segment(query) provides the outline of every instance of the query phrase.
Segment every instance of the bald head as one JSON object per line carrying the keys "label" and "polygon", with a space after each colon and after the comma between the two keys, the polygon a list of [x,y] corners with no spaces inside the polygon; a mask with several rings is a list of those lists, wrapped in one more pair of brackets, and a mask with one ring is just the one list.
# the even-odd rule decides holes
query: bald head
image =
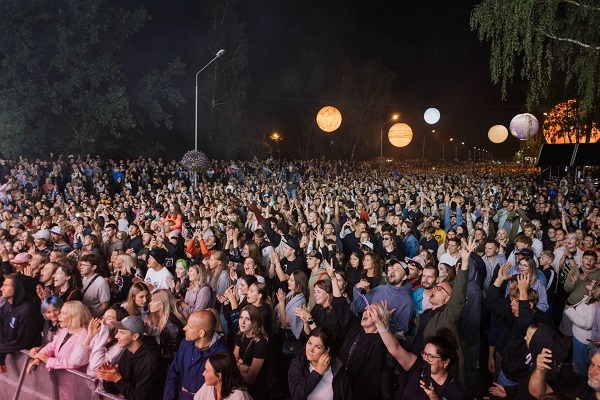
{"label": "bald head", "polygon": [[217,321],[215,316],[210,310],[200,310],[202,311],[197,311],[191,314],[188,320],[187,324],[184,328],[185,336],[187,341],[195,342],[197,348],[205,348],[211,344],[217,325]]}

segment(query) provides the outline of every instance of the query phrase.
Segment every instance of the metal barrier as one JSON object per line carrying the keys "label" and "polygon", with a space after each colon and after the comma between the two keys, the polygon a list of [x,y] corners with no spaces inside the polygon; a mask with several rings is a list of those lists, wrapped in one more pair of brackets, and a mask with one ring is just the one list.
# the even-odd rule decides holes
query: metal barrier
{"label": "metal barrier", "polygon": [[42,365],[29,374],[24,373],[30,360],[27,351],[23,351],[7,355],[5,364],[8,372],[0,375],[0,400],[62,400],[66,397],[60,393],[64,390],[69,392],[69,398],[91,400],[122,400],[122,397],[104,392],[97,383],[97,379],[77,370],[55,370],[48,372]]}

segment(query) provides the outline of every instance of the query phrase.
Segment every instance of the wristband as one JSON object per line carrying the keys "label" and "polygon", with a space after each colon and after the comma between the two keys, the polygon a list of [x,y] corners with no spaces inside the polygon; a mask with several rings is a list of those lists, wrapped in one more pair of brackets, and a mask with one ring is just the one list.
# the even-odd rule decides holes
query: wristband
{"label": "wristband", "polygon": [[383,330],[377,329],[377,332],[381,333],[385,332],[389,330],[389,326],[385,326],[387,327]]}
{"label": "wristband", "polygon": [[310,325],[315,323],[315,322],[313,318],[310,318],[309,320],[308,318],[306,322]]}

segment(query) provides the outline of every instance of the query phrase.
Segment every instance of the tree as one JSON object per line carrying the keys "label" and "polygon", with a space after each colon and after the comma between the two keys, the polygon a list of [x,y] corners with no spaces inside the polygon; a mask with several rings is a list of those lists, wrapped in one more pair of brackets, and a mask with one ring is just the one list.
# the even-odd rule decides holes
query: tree
{"label": "tree", "polygon": [[590,111],[594,102],[600,96],[600,8],[595,0],[484,0],[474,8],[471,17],[471,27],[478,30],[480,40],[491,42],[491,74],[493,83],[500,83],[503,99],[506,95],[507,85],[512,81],[519,67],[520,77],[529,81],[527,104],[532,107],[547,97],[552,86],[564,82],[565,87],[575,92],[580,102],[580,110],[584,115]]}
{"label": "tree", "polygon": [[591,112],[586,115],[582,115],[579,111],[579,107],[576,100],[572,99],[565,102],[557,104],[548,114],[544,121],[543,128],[544,136],[547,142],[552,144],[569,143],[586,143],[597,142],[600,137],[600,131],[597,126],[598,108],[593,105]]}
{"label": "tree", "polygon": [[202,134],[203,139],[202,146],[214,157],[230,157],[241,149],[240,145],[242,136],[238,129],[238,124],[241,118],[248,88],[250,83],[249,75],[245,73],[247,45],[244,37],[245,25],[237,22],[237,15],[235,9],[236,3],[232,0],[208,0],[202,2],[203,15],[207,15],[206,24],[206,40],[199,54],[214,55],[220,49],[225,49],[225,55],[216,60],[211,66],[204,71],[199,79],[199,130]]}
{"label": "tree", "polygon": [[120,2],[109,0],[34,0],[23,2],[16,0],[6,0],[0,4],[0,12],[3,16],[0,22],[0,53],[2,58],[0,69],[0,150],[6,156],[21,154],[38,155],[48,151],[105,152],[127,145],[138,139],[147,126],[171,126],[171,116],[165,107],[178,104],[184,100],[176,89],[171,88],[171,78],[183,72],[184,65],[176,59],[165,71],[132,69],[130,38],[141,29],[149,16],[143,8],[126,10],[117,6]]}
{"label": "tree", "polygon": [[[389,100],[392,84],[397,76],[378,59],[367,61],[357,70],[348,58],[335,67],[331,75],[332,86],[330,92],[330,96],[342,114],[344,132],[342,145],[346,146],[349,158],[353,159],[359,146],[364,146],[369,149],[379,148],[379,133],[378,125],[384,110],[384,106]],[[341,154],[339,148],[337,153]]]}

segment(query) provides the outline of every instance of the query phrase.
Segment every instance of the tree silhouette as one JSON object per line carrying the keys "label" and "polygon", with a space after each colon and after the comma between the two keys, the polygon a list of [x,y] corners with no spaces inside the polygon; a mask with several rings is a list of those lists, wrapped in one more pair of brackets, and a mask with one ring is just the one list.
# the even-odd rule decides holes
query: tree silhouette
{"label": "tree silhouette", "polygon": [[600,139],[600,130],[593,119],[597,113],[597,106],[592,106],[590,113],[583,115],[580,111],[579,105],[576,100],[572,99],[558,104],[548,113],[543,125],[543,133],[547,142],[551,144],[594,143]]}

